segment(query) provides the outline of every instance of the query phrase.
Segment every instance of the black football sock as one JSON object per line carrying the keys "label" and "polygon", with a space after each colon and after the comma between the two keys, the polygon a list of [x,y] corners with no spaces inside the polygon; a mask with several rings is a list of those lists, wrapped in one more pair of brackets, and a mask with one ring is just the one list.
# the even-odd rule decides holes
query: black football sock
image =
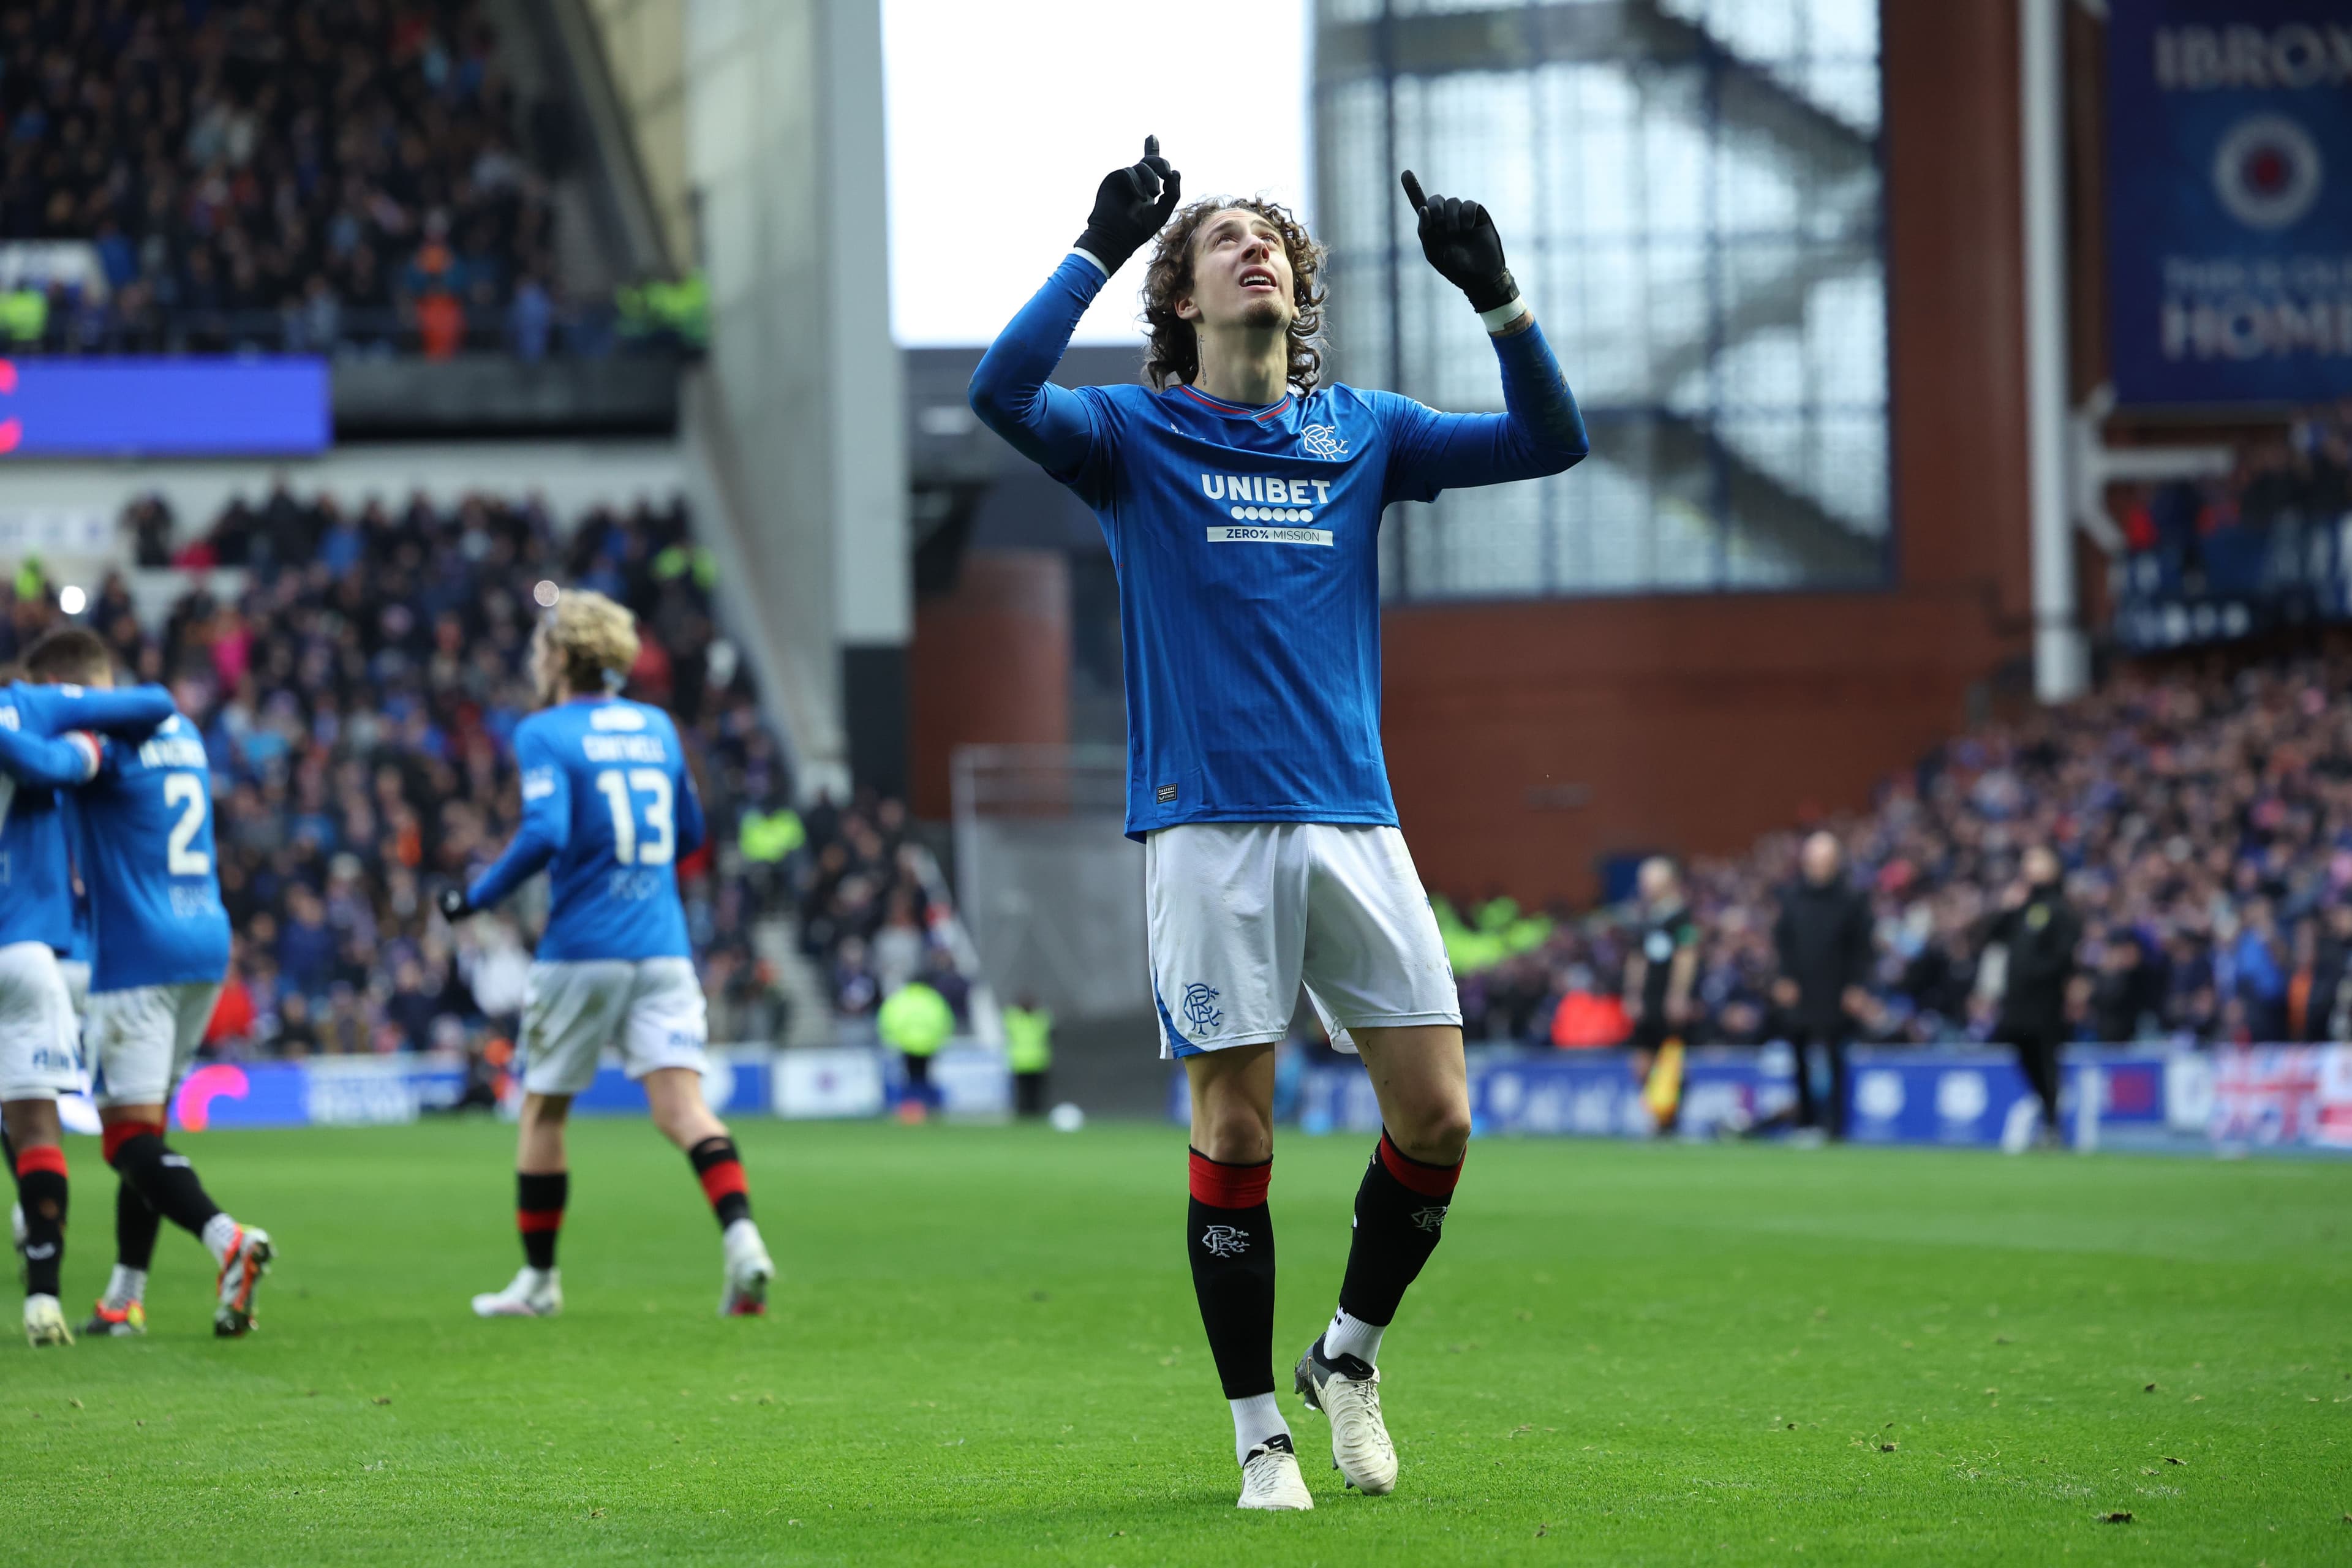
{"label": "black football sock", "polygon": [[1274,1237],[1266,1198],[1271,1162],[1238,1165],[1215,1162],[1195,1151],[1191,1153],[1188,1216],[1188,1252],[1201,1312],[1225,1396],[1232,1401],[1273,1392],[1272,1347],[1276,1269]]}
{"label": "black football sock", "polygon": [[58,1296],[68,1195],[68,1168],[63,1150],[54,1144],[22,1150],[13,1163],[26,1226],[25,1258],[26,1295]]}
{"label": "black football sock", "polygon": [[1405,1156],[1383,1130],[1359,1190],[1355,1203],[1353,1237],[1339,1296],[1339,1311],[1322,1342],[1327,1357],[1350,1354],[1375,1365],[1381,1331],[1393,1321],[1403,1296],[1436,1248],[1462,1163],[1438,1167]]}
{"label": "black football sock", "polygon": [[568,1172],[542,1173],[517,1173],[517,1221],[528,1267],[545,1272],[556,1267],[557,1244],[568,1201]]}
{"label": "black football sock", "polygon": [[150,1269],[153,1250],[163,1218],[126,1178],[118,1182],[116,1210],[117,1261],[121,1268],[143,1273]]}
{"label": "black football sock", "polygon": [[722,1134],[703,1140],[688,1150],[688,1159],[698,1176],[722,1231],[738,1220],[751,1217],[747,1182],[736,1148],[730,1137]]}
{"label": "black football sock", "polygon": [[107,1160],[158,1215],[203,1239],[207,1226],[223,1211],[210,1199],[187,1158],[171,1150],[164,1142],[160,1125],[124,1122],[106,1127],[102,1142]]}

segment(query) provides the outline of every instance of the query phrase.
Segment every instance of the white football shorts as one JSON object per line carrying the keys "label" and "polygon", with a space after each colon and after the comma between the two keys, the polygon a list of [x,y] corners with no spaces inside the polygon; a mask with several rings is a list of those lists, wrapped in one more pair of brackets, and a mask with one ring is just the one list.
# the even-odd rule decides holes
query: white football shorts
{"label": "white football shorts", "polygon": [[92,966],[88,960],[58,958],[60,973],[68,988],[70,1004],[78,1021],[86,1015]]}
{"label": "white football shorts", "polygon": [[1302,983],[1338,1049],[1355,1051],[1349,1029],[1461,1022],[1458,996],[1438,927],[1402,834],[1396,827],[1301,823],[1202,823],[1162,828],[1145,838],[1149,942],[1164,1058],[1283,1039]]}
{"label": "white football shorts", "polygon": [[537,961],[530,965],[520,1033],[524,1088],[530,1093],[577,1095],[592,1084],[604,1049],[618,1047],[627,1076],[635,1080],[656,1069],[677,1068],[703,1071],[708,1026],[706,1000],[691,961],[681,956],[640,960]]}
{"label": "white football shorts", "polygon": [[77,1031],[71,1000],[54,950],[37,941],[0,945],[0,1101],[54,1099],[80,1088],[80,1067],[76,1049]]}
{"label": "white football shorts", "polygon": [[88,999],[86,1040],[90,1053],[93,1100],[101,1108],[124,1105],[168,1104],[171,1094],[196,1055],[223,989],[220,982],[195,982],[126,988],[91,994]]}

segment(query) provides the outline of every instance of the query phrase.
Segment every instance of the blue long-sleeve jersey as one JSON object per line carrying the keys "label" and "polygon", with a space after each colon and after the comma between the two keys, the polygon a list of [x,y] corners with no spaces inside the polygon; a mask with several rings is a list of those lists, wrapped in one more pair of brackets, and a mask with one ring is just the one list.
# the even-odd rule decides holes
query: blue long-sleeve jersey
{"label": "blue long-sleeve jersey", "polygon": [[100,769],[98,733],[140,738],[173,714],[171,698],[160,686],[147,686],[121,690],[96,690],[77,686],[16,683],[0,688],[0,944],[37,940],[66,954],[77,946],[68,821],[63,792],[87,784]]}
{"label": "blue long-sleeve jersey", "polygon": [[1543,477],[1567,468],[1590,450],[1582,416],[1539,330],[1495,338],[1507,411],[1499,415],[1443,415],[1400,395],[1334,385],[1255,408],[1219,401],[1189,385],[1056,387],[1047,382],[1079,318],[1107,279],[1091,259],[1073,252],[984,355],[971,384],[971,404],[985,424],[1079,496],[1097,515],[1119,576],[1129,733],[1128,835],[1202,820],[1396,824],[1381,743],[1377,531],[1389,502],[1433,500],[1442,489]]}
{"label": "blue long-sleeve jersey", "polygon": [[90,987],[94,994],[159,985],[216,983],[227,973],[231,951],[231,927],[219,893],[209,760],[201,734],[188,720],[173,710],[144,742],[108,741],[96,775],[76,796],[80,868],[89,892],[95,944]]}
{"label": "blue long-sleeve jersey", "polygon": [[497,904],[543,867],[551,868],[551,913],[536,955],[543,961],[625,960],[691,956],[674,862],[702,846],[705,819],[672,718],[656,707],[614,698],[581,698],[530,715],[518,726],[514,739],[522,800],[522,823],[505,852],[471,884],[467,897],[478,908]]}

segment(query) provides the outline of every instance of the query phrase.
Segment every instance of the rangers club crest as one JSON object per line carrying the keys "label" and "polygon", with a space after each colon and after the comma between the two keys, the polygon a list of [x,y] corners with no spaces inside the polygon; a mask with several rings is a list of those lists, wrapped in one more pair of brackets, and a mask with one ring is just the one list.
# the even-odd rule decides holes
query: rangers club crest
{"label": "rangers club crest", "polygon": [[1191,1031],[1196,1035],[1205,1034],[1218,1027],[1223,1022],[1223,1013],[1213,1005],[1221,993],[1203,983],[1194,983],[1187,986],[1181,1000],[1184,1021]]}
{"label": "rangers club crest", "polygon": [[2269,113],[2250,117],[2231,129],[2221,140],[2211,173],[2216,195],[2230,215],[2252,228],[2268,231],[2285,228],[2304,217],[2319,199],[2324,183],[2323,161],[2316,142],[2302,126],[2283,115]]}
{"label": "rangers club crest", "polygon": [[1318,424],[1305,426],[1300,433],[1301,442],[1309,455],[1325,459],[1335,459],[1346,455],[1347,446],[1334,426]]}
{"label": "rangers club crest", "polygon": [[1423,1207],[1411,1215],[1412,1222],[1421,1230],[1431,1233],[1440,1232],[1448,1210],[1446,1205],[1440,1205]]}
{"label": "rangers club crest", "polygon": [[1247,1234],[1238,1227],[1226,1225],[1212,1225],[1204,1230],[1201,1244],[1215,1258],[1237,1257],[1246,1251],[1250,1241]]}

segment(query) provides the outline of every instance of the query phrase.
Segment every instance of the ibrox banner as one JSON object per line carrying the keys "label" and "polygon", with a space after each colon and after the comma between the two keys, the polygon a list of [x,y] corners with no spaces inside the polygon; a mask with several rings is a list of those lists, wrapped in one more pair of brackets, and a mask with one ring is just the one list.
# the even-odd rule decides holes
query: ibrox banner
{"label": "ibrox banner", "polygon": [[2114,0],[2108,26],[2107,239],[2113,381],[2123,405],[2287,404],[2323,401],[2352,392],[2352,13],[2341,0]]}

